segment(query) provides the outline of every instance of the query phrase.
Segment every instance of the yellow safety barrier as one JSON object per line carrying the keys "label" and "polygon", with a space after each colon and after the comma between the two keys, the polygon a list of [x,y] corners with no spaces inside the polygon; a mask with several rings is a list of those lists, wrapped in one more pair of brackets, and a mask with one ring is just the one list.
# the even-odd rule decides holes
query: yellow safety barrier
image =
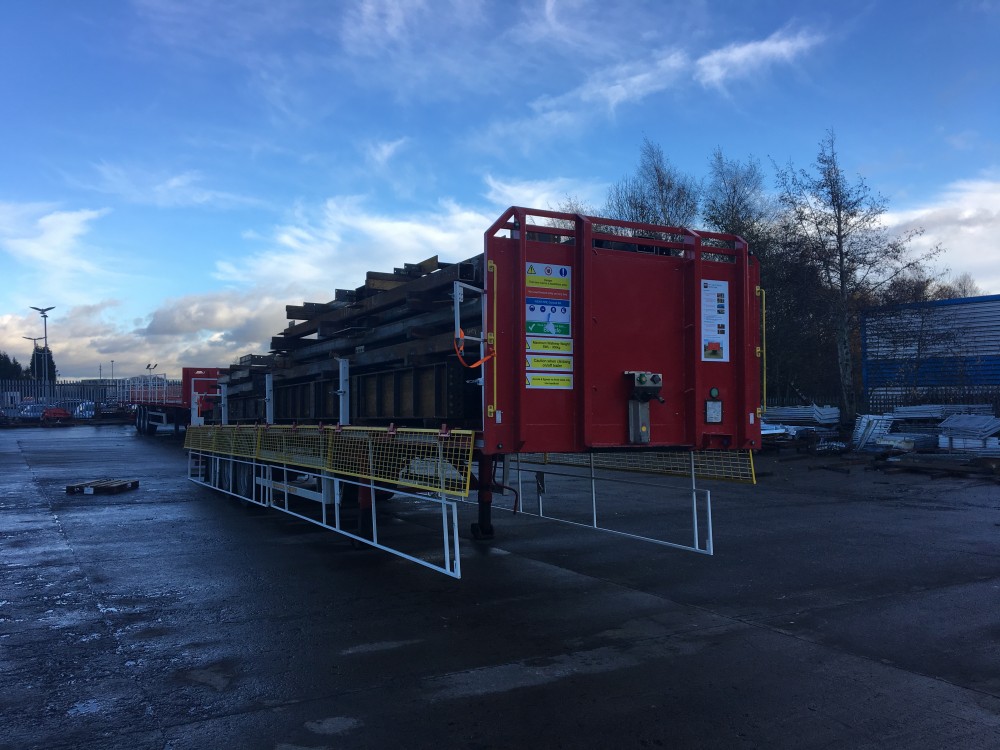
{"label": "yellow safety barrier", "polygon": [[665,451],[637,450],[633,451],[562,454],[553,453],[526,455],[522,459],[543,463],[582,466],[589,466],[592,455],[595,468],[607,470],[640,472],[681,476],[690,476],[692,467],[691,460],[693,455],[695,476],[702,479],[719,479],[756,484],[752,452],[748,450],[718,451]]}
{"label": "yellow safety barrier", "polygon": [[446,433],[433,430],[361,427],[321,428],[314,426],[297,427],[272,425],[263,427],[209,426],[188,427],[184,448],[196,451],[254,459],[266,463],[286,465],[453,495],[469,496],[474,433],[467,430],[456,430]]}

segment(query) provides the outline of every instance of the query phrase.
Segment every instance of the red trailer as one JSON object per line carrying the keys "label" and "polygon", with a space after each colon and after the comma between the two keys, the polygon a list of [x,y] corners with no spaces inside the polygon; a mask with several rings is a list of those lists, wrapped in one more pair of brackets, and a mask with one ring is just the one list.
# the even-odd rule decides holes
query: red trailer
{"label": "red trailer", "polygon": [[160,426],[173,426],[175,431],[183,426],[204,424],[206,415],[213,409],[218,398],[218,388],[219,368],[183,367],[180,381],[152,375],[137,378],[129,385],[128,402],[135,410],[135,427],[140,434],[153,435]]}
{"label": "red trailer", "polygon": [[[591,487],[598,468],[614,470],[624,461],[690,471],[693,537],[671,546],[712,554],[710,497],[694,487],[694,476],[725,476],[727,471],[701,470],[707,456],[742,454],[752,475],[751,451],[760,447],[761,352],[759,266],[742,237],[511,206],[485,233],[484,253],[460,263],[439,263],[436,256],[386,273],[369,272],[364,288],[337,291],[334,301],[288,306],[289,327],[272,339],[273,360],[231,368],[222,379],[227,412],[243,425],[189,431],[190,479],[249,501],[284,511],[425,564],[381,537],[372,507],[380,491],[424,498],[429,492],[441,506],[443,537],[442,561],[429,566],[459,576],[456,503],[477,488],[479,513],[471,532],[478,539],[493,538],[492,506],[499,464],[506,473],[523,462],[589,465]],[[346,486],[363,509],[345,525],[341,511]],[[545,481],[536,483],[540,516]],[[600,529],[595,500],[592,525]]]}
{"label": "red trailer", "polygon": [[760,446],[760,341],[758,301],[759,265],[741,238],[731,235],[562,214],[512,207],[486,233],[486,312],[484,453],[573,452],[632,446],[686,447],[696,449],[754,449]]}

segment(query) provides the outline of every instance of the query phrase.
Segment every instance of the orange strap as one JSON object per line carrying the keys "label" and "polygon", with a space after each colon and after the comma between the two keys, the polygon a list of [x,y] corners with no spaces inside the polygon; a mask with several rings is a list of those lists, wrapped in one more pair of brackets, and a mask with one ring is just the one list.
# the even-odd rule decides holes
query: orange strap
{"label": "orange strap", "polygon": [[495,356],[495,349],[491,346],[487,346],[487,354],[475,363],[470,364],[465,362],[464,357],[464,330],[459,327],[459,338],[455,339],[454,346],[458,360],[463,366],[470,369],[478,367]]}

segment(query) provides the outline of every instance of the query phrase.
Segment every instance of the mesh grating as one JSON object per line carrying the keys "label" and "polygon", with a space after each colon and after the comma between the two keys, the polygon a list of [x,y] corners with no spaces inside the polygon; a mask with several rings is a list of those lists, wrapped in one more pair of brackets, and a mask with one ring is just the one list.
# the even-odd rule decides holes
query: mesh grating
{"label": "mesh grating", "polygon": [[317,427],[268,426],[260,428],[257,453],[256,457],[261,460],[320,470],[326,468],[327,444],[324,438],[324,431]]}
{"label": "mesh grating", "polygon": [[702,479],[720,479],[756,484],[752,452],[744,450],[733,451],[633,451],[568,454],[559,453],[535,454],[523,456],[526,460],[540,463],[585,466],[590,466],[590,456],[593,455],[595,468],[608,470],[627,471],[684,476],[691,476],[691,459],[693,455],[695,475]]}
{"label": "mesh grating", "polygon": [[215,428],[202,426],[188,426],[185,431],[184,449],[203,451],[212,451]]}
{"label": "mesh grating", "polygon": [[348,427],[333,428],[270,426],[255,428],[229,426],[189,427],[185,440],[185,448],[329,472],[340,475],[394,484],[411,488],[464,496],[469,494],[474,436],[473,431],[459,430],[443,433],[433,430]]}

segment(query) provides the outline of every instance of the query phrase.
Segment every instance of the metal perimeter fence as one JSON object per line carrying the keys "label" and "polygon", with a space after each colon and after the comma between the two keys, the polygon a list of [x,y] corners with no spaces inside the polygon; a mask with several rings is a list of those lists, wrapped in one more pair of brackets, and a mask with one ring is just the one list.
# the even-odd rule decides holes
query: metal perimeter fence
{"label": "metal perimeter fence", "polygon": [[27,379],[0,379],[0,413],[7,418],[32,415],[34,406],[61,406],[71,412],[82,404],[90,412],[114,412],[126,407],[129,390],[129,381],[105,379],[45,382]]}

